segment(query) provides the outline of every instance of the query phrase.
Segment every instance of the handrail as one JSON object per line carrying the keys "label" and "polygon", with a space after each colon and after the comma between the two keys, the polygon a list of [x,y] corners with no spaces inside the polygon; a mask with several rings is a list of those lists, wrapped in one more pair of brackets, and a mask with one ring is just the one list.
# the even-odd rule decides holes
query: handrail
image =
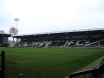
{"label": "handrail", "polygon": [[100,78],[98,77],[99,75],[99,71],[102,72],[102,67],[104,67],[104,59],[101,59],[103,60],[92,69],[82,71],[71,73],[69,76],[69,78],[72,78],[77,76],[84,75],[84,78],[85,78],[85,74],[91,73],[91,75],[92,73],[94,78]]}
{"label": "handrail", "polygon": [[102,61],[93,68],[98,69],[104,65],[104,59],[102,59]]}
{"label": "handrail", "polygon": [[76,72],[70,74],[69,77],[70,78],[74,78],[72,77],[82,75],[94,72],[94,69],[90,69],[88,70],[87,70]]}

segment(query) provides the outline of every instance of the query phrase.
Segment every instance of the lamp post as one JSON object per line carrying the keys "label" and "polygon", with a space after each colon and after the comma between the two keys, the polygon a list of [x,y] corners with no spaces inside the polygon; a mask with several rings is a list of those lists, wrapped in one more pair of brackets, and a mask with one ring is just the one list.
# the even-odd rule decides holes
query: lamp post
{"label": "lamp post", "polygon": [[19,18],[15,18],[14,21],[16,21],[16,30],[17,28],[17,21],[19,21]]}
{"label": "lamp post", "polygon": [[[15,18],[14,21],[16,21],[16,30],[17,28],[17,21],[19,21],[19,18]],[[18,43],[18,39],[17,37],[17,41]]]}

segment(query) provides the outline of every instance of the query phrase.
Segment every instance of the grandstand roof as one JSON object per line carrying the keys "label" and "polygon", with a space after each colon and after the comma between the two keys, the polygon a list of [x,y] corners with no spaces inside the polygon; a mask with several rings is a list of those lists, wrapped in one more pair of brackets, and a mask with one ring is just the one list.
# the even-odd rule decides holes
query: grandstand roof
{"label": "grandstand roof", "polygon": [[31,34],[17,35],[13,37],[18,38],[25,37],[36,36],[42,36],[53,35],[51,36],[55,35],[53,36],[66,34],[71,35],[84,34],[99,34],[104,33],[104,28],[95,28],[97,29],[94,28],[92,29],[87,29],[73,30],[67,31],[63,31],[59,32],[61,31],[57,32],[50,32],[46,33],[48,32],[40,33]]}
{"label": "grandstand roof", "polygon": [[0,37],[11,37],[11,34],[0,34]]}

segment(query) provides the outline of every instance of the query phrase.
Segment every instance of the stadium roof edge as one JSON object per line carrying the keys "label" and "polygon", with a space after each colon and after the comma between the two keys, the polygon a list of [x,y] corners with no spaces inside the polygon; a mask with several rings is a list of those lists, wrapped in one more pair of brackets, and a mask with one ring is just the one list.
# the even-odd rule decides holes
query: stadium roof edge
{"label": "stadium roof edge", "polygon": [[0,36],[11,37],[11,34],[5,34],[7,33],[1,34],[0,32]]}
{"label": "stadium roof edge", "polygon": [[93,28],[89,29],[85,29],[73,30],[60,31],[47,32],[36,33],[32,34],[34,33],[31,34],[27,34],[17,35],[14,36],[21,36],[34,35],[47,34],[62,33],[72,32],[76,32],[87,31],[89,31],[102,30],[104,30],[104,28]]}
{"label": "stadium roof edge", "polygon": [[[11,35],[12,34],[4,33],[3,34]],[[0,34],[2,34],[1,32]]]}

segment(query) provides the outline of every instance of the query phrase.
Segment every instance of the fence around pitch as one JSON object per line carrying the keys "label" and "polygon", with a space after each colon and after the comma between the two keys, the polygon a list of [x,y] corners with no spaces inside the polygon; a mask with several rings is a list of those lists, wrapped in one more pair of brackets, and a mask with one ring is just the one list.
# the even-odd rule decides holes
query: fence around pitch
{"label": "fence around pitch", "polygon": [[5,52],[3,50],[2,53],[0,55],[0,78],[5,78]]}
{"label": "fence around pitch", "polygon": [[104,73],[104,58],[101,62],[92,69],[82,71],[78,72],[71,73],[69,76],[69,78],[101,78],[101,77]]}

